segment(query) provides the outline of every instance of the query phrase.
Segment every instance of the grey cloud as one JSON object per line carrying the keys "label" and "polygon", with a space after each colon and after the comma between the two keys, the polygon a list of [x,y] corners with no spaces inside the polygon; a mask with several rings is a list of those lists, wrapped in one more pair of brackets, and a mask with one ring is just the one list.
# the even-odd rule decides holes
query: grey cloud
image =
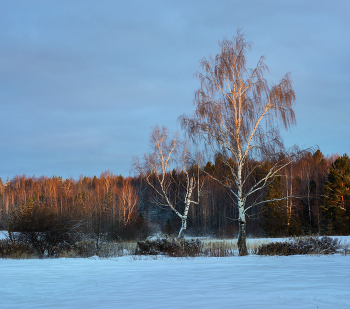
{"label": "grey cloud", "polygon": [[266,62],[270,69],[268,80],[275,83],[287,72],[291,71],[297,96],[296,111],[298,126],[290,133],[285,133],[286,144],[312,145],[318,144],[324,153],[349,152],[347,117],[349,113],[349,62],[350,46],[348,38],[350,27],[347,14],[350,4],[346,1],[329,2],[311,1],[192,1],[83,1],[0,1],[0,97],[1,111],[0,115],[1,145],[0,159],[3,163],[0,178],[12,177],[16,174],[77,176],[82,175],[98,175],[108,168],[116,174],[128,174],[132,156],[140,156],[147,151],[150,126],[167,125],[173,130],[179,129],[176,119],[180,114],[192,112],[193,93],[199,84],[192,76],[199,68],[199,59],[219,52],[217,41],[226,36],[231,39],[238,27],[243,27],[248,40],[253,42],[253,50],[248,56],[249,66],[253,66],[261,55],[266,55]]}

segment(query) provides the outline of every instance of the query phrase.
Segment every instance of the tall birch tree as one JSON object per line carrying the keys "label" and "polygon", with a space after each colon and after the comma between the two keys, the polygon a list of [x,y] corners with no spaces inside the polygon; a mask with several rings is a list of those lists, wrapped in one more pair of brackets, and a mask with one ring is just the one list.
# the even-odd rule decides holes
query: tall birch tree
{"label": "tall birch tree", "polygon": [[[186,115],[180,116],[181,125],[194,140],[204,140],[207,146],[216,153],[225,152],[228,158],[226,163],[230,171],[231,176],[224,179],[215,179],[229,190],[233,196],[233,206],[238,208],[238,219],[239,223],[238,246],[240,255],[247,255],[246,238],[246,218],[248,210],[264,202],[281,200],[287,197],[265,201],[258,199],[247,202],[248,198],[255,196],[273,181],[287,165],[293,161],[293,157],[281,155],[283,144],[279,132],[279,126],[287,129],[296,122],[292,105],[295,100],[295,96],[289,72],[277,84],[269,85],[263,74],[269,69],[265,64],[265,56],[261,57],[254,69],[246,68],[246,53],[251,50],[251,43],[246,41],[242,31],[237,29],[237,35],[232,41],[225,39],[219,43],[221,50],[215,57],[203,58],[200,63],[202,71],[196,74],[201,83],[199,88],[195,93],[194,105],[195,109],[194,115]],[[262,178],[256,180],[254,184],[250,185],[248,180],[264,159],[273,157],[277,158],[274,164]]]}

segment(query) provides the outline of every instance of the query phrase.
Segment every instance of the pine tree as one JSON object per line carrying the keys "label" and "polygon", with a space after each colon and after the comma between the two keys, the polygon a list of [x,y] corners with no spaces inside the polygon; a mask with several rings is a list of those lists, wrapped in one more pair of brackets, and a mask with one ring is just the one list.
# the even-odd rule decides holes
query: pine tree
{"label": "pine tree", "polygon": [[328,176],[328,180],[325,185],[323,198],[324,204],[321,208],[324,220],[324,232],[327,234],[349,234],[349,223],[350,201],[350,161],[346,153],[341,157],[337,158],[330,168]]}

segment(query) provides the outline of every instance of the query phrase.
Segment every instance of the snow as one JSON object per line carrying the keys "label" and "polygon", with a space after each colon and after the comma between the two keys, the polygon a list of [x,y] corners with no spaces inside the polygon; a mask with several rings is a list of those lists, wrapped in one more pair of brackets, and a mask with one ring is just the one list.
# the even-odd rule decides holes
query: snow
{"label": "snow", "polygon": [[[263,257],[252,255],[245,257],[238,256],[218,258],[169,258],[162,256],[128,256],[106,259],[96,257],[87,259],[75,258],[14,260],[10,259],[0,259],[0,308],[299,308],[350,308],[350,257],[337,254],[332,256],[301,256]],[[247,241],[262,243],[286,239],[252,239]],[[344,243],[350,243],[350,237],[337,237]],[[0,233],[0,239],[6,237],[6,233]]]}
{"label": "snow", "polygon": [[0,240],[7,238],[8,234],[7,231],[0,231]]}
{"label": "snow", "polygon": [[0,260],[1,277],[0,286],[0,308],[7,308],[350,308],[350,256],[339,255],[330,256],[309,256],[263,257],[256,256],[217,258],[177,258],[128,256],[110,259],[93,258],[89,259],[50,259],[14,260],[6,259]]}

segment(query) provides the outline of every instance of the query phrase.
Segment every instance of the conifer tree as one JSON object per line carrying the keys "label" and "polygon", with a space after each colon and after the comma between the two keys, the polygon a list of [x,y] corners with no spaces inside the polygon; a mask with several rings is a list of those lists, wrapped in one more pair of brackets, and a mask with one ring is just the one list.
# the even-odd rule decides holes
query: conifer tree
{"label": "conifer tree", "polygon": [[268,236],[273,237],[284,236],[288,235],[288,216],[287,211],[285,205],[286,201],[282,200],[284,187],[281,177],[275,177],[271,184],[269,186],[266,193],[265,199],[271,201],[263,204],[262,211],[261,220],[259,224],[260,226]]}
{"label": "conifer tree", "polygon": [[324,204],[321,208],[324,218],[324,232],[328,234],[349,234],[349,223],[350,201],[350,161],[346,153],[343,156],[336,159],[329,169],[328,180],[325,185],[323,198]]}

